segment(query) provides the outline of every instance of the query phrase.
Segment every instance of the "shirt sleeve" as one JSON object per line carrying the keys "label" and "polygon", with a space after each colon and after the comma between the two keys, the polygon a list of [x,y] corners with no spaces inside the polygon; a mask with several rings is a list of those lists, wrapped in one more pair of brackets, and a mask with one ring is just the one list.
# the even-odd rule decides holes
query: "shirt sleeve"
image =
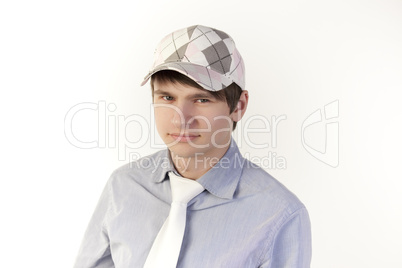
{"label": "shirt sleeve", "polygon": [[274,240],[270,253],[270,258],[259,267],[263,268],[310,268],[311,256],[311,227],[308,213],[306,209],[302,208],[291,215],[287,221],[280,228]]}
{"label": "shirt sleeve", "polygon": [[110,251],[110,245],[106,227],[106,220],[110,202],[110,179],[104,189],[99,200],[88,226],[86,231],[77,256],[74,268],[115,268]]}

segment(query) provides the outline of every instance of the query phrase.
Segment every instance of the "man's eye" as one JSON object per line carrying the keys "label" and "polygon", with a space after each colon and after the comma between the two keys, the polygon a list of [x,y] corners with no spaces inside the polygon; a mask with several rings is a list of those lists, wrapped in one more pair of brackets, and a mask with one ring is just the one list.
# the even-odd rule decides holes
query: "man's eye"
{"label": "man's eye", "polygon": [[173,97],[169,96],[162,96],[163,99],[169,101],[173,100]]}
{"label": "man's eye", "polygon": [[207,99],[198,99],[197,102],[204,103],[209,102],[209,100]]}

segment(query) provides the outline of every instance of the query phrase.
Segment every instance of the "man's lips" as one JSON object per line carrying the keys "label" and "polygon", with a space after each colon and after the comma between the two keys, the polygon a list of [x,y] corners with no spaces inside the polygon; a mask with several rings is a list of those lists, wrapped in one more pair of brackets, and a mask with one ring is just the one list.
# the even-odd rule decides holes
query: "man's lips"
{"label": "man's lips", "polygon": [[184,142],[188,141],[193,140],[199,137],[201,135],[196,134],[192,134],[178,133],[170,133],[169,135],[174,139],[178,141]]}

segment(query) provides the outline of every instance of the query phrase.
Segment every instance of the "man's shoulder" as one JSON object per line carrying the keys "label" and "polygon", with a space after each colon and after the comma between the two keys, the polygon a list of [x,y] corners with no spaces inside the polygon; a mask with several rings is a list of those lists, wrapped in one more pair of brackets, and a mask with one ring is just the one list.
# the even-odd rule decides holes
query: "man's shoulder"
{"label": "man's shoulder", "polygon": [[161,150],[156,152],[149,155],[144,156],[136,160],[123,165],[116,169],[114,171],[111,176],[111,180],[124,180],[128,179],[133,180],[151,180],[162,174],[162,170],[166,167],[168,167],[170,163],[166,150]]}
{"label": "man's shoulder", "polygon": [[241,179],[239,183],[239,191],[244,195],[250,195],[254,194],[260,197],[262,206],[266,205],[269,206],[275,205],[287,210],[290,213],[305,207],[296,195],[283,184],[264,169],[257,165],[246,159],[243,167]]}

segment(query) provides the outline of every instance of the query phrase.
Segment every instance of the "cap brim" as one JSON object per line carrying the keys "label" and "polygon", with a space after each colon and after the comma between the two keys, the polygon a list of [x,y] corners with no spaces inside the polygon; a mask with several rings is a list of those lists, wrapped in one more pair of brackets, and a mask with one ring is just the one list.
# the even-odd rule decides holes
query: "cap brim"
{"label": "cap brim", "polygon": [[145,85],[152,75],[160,71],[165,70],[171,70],[176,71],[188,77],[205,89],[211,91],[218,91],[225,88],[230,85],[234,81],[230,78],[206,67],[186,62],[169,62],[164,64],[160,65],[155,68],[146,76],[141,84],[141,86]]}

